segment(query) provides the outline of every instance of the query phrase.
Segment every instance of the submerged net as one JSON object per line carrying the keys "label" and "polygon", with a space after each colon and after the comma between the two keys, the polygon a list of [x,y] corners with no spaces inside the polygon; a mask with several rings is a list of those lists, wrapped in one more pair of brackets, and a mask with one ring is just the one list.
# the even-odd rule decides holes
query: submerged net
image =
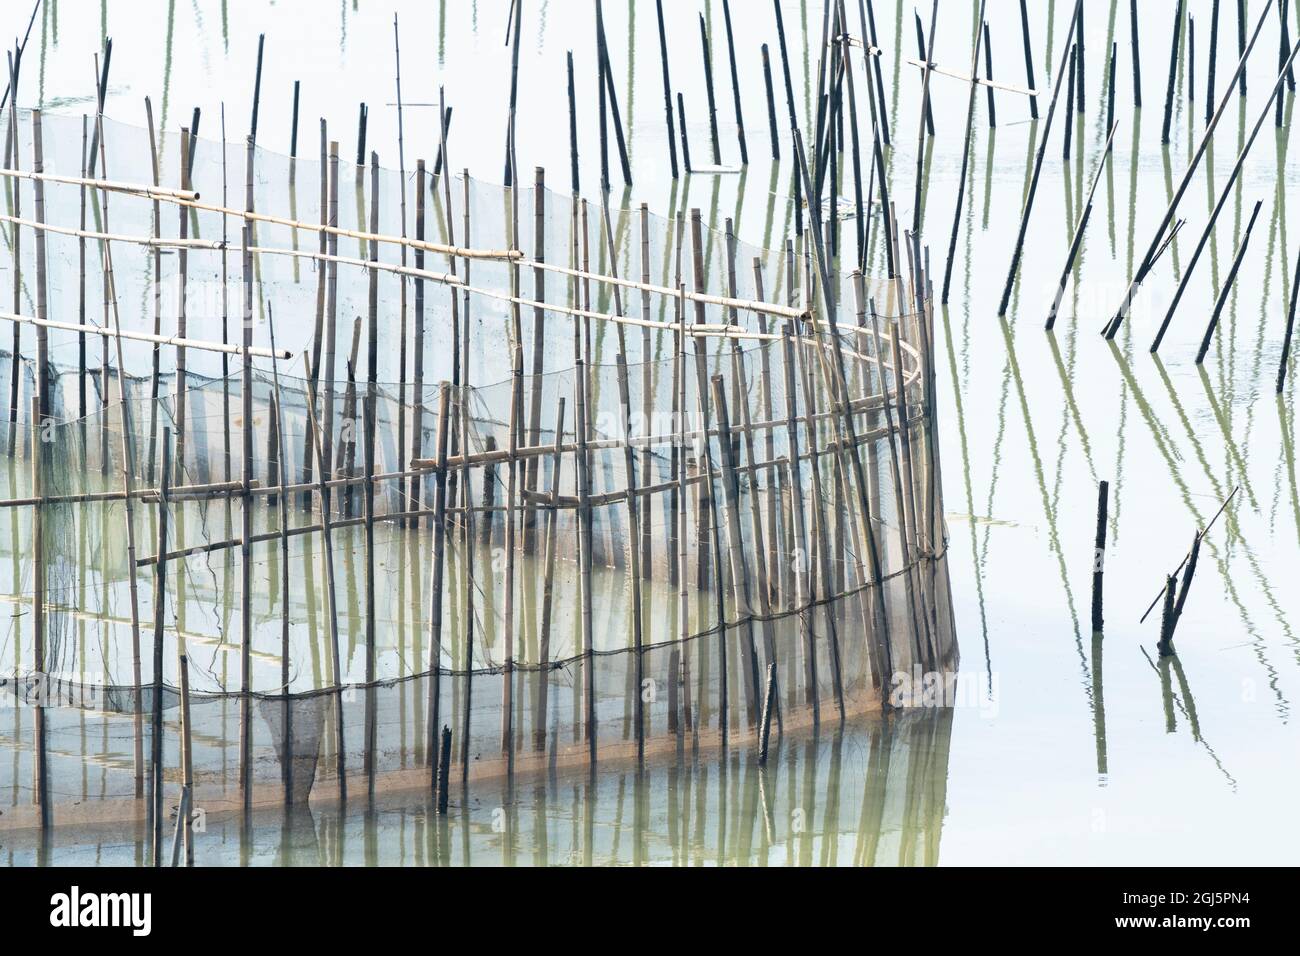
{"label": "submerged net", "polygon": [[[55,805],[143,795],[150,776],[155,692],[162,694],[163,780],[182,781],[180,656],[188,660],[190,758],[195,806],[294,799],[380,782],[429,781],[440,728],[450,729],[452,775],[619,755],[684,739],[739,737],[757,726],[773,664],[778,719],[793,727],[826,714],[873,709],[914,674],[956,667],[929,368],[931,316],[922,263],[905,279],[864,284],[838,278],[833,331],[805,240],[775,251],[750,246],[677,210],[666,220],[636,209],[603,210],[545,190],[407,174],[407,229],[400,226],[401,176],[338,163],[337,239],[320,255],[321,165],[254,151],[252,207],[291,222],[244,222],[237,213],[160,202],[159,231],[149,197],[44,180],[44,222],[82,232],[45,232],[47,318],[78,317],[73,329],[45,326],[50,409],[34,433],[29,399],[38,390],[34,324],[14,322],[15,345],[0,355],[0,396],[18,396],[1,428],[8,495],[0,522],[0,589],[13,611],[0,633],[0,679],[13,719],[0,715],[0,788],[13,808],[33,803],[35,702],[45,725],[45,784]],[[16,316],[39,319],[31,179],[6,178],[5,240]],[[241,207],[244,149],[200,140],[189,180],[207,205]],[[251,343],[277,359],[97,334],[96,330],[183,333],[192,342],[240,343],[245,333],[242,233],[251,240]],[[43,117],[44,170],[76,178],[82,127],[75,117]],[[144,132],[104,122],[107,179],[151,167]],[[488,250],[520,249],[523,261],[451,255],[364,238],[373,202],[381,233]],[[31,114],[18,111],[18,157],[30,156]],[[173,243],[181,232],[208,247],[139,244],[156,231]],[[161,138],[162,182],[179,138]]]}

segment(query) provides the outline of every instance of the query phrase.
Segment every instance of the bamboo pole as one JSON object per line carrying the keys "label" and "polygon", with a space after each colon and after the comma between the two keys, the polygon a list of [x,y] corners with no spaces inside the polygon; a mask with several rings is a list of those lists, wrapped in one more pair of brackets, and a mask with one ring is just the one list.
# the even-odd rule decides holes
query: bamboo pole
{"label": "bamboo pole", "polygon": [[[175,354],[176,388],[174,399],[175,442],[174,451],[174,460],[176,471],[174,482],[183,484],[186,441],[186,414],[187,400],[186,351],[183,345],[177,345]],[[182,246],[178,251],[178,283],[176,337],[183,341],[188,334],[187,309],[188,251]],[[181,189],[189,189],[191,172],[189,168],[190,140],[189,130],[182,127],[180,138],[180,167]],[[179,207],[179,236],[182,241],[188,238],[189,223],[186,208]]]}
{"label": "bamboo pole", "polygon": [[740,152],[742,166],[748,166],[748,155],[743,116],[741,104],[741,98],[730,8],[728,0],[722,0],[724,21],[727,43],[734,108],[737,127],[738,144]]}
{"label": "bamboo pole", "polygon": [[1153,353],[1158,350],[1197,263],[1217,222],[1218,217],[1227,202],[1240,175],[1250,150],[1263,124],[1272,103],[1281,97],[1286,69],[1300,53],[1300,41],[1296,42],[1281,69],[1269,99],[1263,107],[1249,136],[1242,147],[1232,170],[1224,185],[1191,257],[1183,269],[1177,289],[1150,349]]}
{"label": "bamboo pole", "polygon": [[44,540],[44,507],[41,500],[44,493],[44,475],[47,457],[43,439],[44,425],[37,396],[31,402],[30,442],[33,492],[38,501],[32,512],[31,538],[33,569],[33,668],[39,683],[39,694],[34,712],[33,791],[38,808],[40,829],[44,833],[52,829],[53,821],[50,799],[45,698],[49,691],[46,670],[46,605],[47,595]]}
{"label": "bamboo pole", "polygon": [[[178,663],[180,685],[182,790],[183,797],[178,812],[178,826],[182,828],[187,868],[195,864],[195,846],[192,809],[191,805],[194,784],[191,706],[188,655],[180,652]],[[175,864],[175,852],[173,852],[173,864]]]}
{"label": "bamboo pole", "polygon": [[[343,708],[343,681],[338,628],[338,612],[335,588],[330,490],[326,477],[329,472],[325,456],[325,444],[316,413],[315,383],[318,379],[317,375],[309,374],[306,381],[309,394],[307,404],[310,438],[316,457],[316,489],[323,541],[322,554],[322,573],[325,579],[326,610],[325,615],[330,641],[331,661],[335,684],[336,772],[340,799],[345,801],[347,796],[345,731]],[[311,359],[304,351],[304,364]]]}
{"label": "bamboo pole", "polygon": [[1231,292],[1241,264],[1247,249],[1253,228],[1262,205],[1262,200],[1257,200],[1226,279],[1218,296],[1194,363],[1201,366],[1210,346],[1222,311]]}
{"label": "bamboo pole", "polygon": [[[10,387],[8,449],[10,459],[15,455],[19,396],[19,385],[22,375],[21,342],[21,328],[16,324],[12,330],[12,345],[10,355]],[[6,169],[5,174],[18,171],[21,152],[20,146],[17,101],[21,59],[10,54],[8,61],[10,82],[9,88],[12,92],[13,104],[9,112],[9,139],[12,145],[6,165],[12,164],[12,170]],[[22,230],[14,227],[11,241],[13,272],[12,297],[14,314],[21,311],[22,273]],[[12,206],[15,216],[21,215],[21,181],[15,181]]]}
{"label": "bamboo pole", "polygon": [[805,526],[802,479],[800,470],[799,439],[798,435],[794,359],[795,346],[793,323],[786,321],[783,331],[783,368],[786,405],[787,441],[790,449],[787,470],[789,477],[793,531],[792,563],[794,568],[794,606],[801,609],[801,627],[805,640],[805,683],[806,701],[812,708],[814,726],[819,725],[820,709],[816,653],[816,637],[813,626],[813,599],[805,577],[808,569],[808,538]]}
{"label": "bamboo pole", "polygon": [[627,366],[625,355],[621,352],[616,355],[620,413],[620,431],[623,437],[625,482],[628,519],[628,577],[631,594],[631,614],[634,663],[634,718],[638,760],[644,759],[645,731],[644,698],[643,621],[640,542],[641,524],[637,500],[636,455],[630,440],[631,420]]}
{"label": "bamboo pole", "polygon": [[719,136],[717,122],[717,114],[712,71],[712,62],[710,42],[703,14],[699,14],[699,25],[705,81],[705,89],[707,96],[713,166],[721,166],[721,160]]}
{"label": "bamboo pole", "polygon": [[[943,284],[942,304],[947,304],[948,300],[953,264],[958,236],[969,165],[971,140],[973,132],[977,86],[973,78],[968,93],[966,113],[966,128],[963,142],[962,161]],[[975,78],[983,34],[977,31],[972,53],[971,76]],[[983,23],[986,0],[981,0],[978,21]],[[1032,61],[1028,54],[1030,48],[1026,45],[1027,63],[1032,71]],[[1028,36],[1026,31],[1026,43]]]}
{"label": "bamboo pole", "polygon": [[1162,240],[1168,241],[1165,235],[1174,219],[1177,208],[1208,146],[1210,140],[1224,113],[1233,88],[1239,77],[1244,76],[1246,64],[1272,5],[1272,0],[1266,0],[1264,9],[1248,42],[1243,49],[1232,79],[1227,86],[1211,121],[1204,131],[1192,158],[1167,206],[1166,210],[1116,312],[1103,329],[1103,336],[1112,341],[1132,303],[1138,289],[1155,263],[1164,247]]}
{"label": "bamboo pole", "polygon": [[[280,550],[281,632],[281,684],[280,691],[283,696],[282,721],[284,737],[283,778],[286,806],[293,802],[294,781],[293,776],[293,710],[290,695],[291,664],[290,659],[290,607],[289,554],[287,472],[288,459],[285,452],[283,407],[282,394],[278,372],[278,361],[272,361],[274,402],[275,456],[278,463],[279,492],[277,496]],[[275,347],[273,307],[268,301],[268,330],[273,351]]]}
{"label": "bamboo pole", "polygon": [[1108,500],[1109,483],[1104,480],[1099,482],[1096,532],[1094,547],[1091,618],[1093,633],[1101,632],[1104,623],[1103,610],[1103,586],[1105,553],[1107,532]]}
{"label": "bamboo pole", "polygon": [[[161,204],[156,198],[152,203],[151,236],[155,242],[152,249],[153,279],[153,334],[162,335],[162,260],[161,237]],[[147,474],[150,484],[155,480],[156,441],[158,412],[158,399],[160,391],[160,349],[154,348],[151,355],[150,409],[149,438],[147,461]],[[160,186],[160,173],[151,100],[145,97],[145,108],[149,134],[151,167],[154,187]],[[186,221],[183,210],[180,219]],[[80,319],[84,324],[84,316]]]}
{"label": "bamboo pole", "polygon": [[[241,547],[240,750],[240,784],[245,812],[251,811],[252,795],[252,713],[251,709],[253,620],[251,599],[252,589],[253,555],[251,543],[253,522],[251,488],[253,477],[253,425],[252,366],[250,357],[246,351],[243,356],[241,393],[242,415],[242,473],[243,487],[241,513],[243,543]],[[246,349],[252,347],[254,271],[251,251],[253,223],[246,218],[243,224],[242,280],[244,291],[243,316],[243,343]],[[246,208],[251,212],[253,205],[255,138],[251,135],[246,139]]]}
{"label": "bamboo pole", "polygon": [[564,426],[565,398],[559,396],[556,417],[554,452],[552,458],[551,503],[546,512],[547,519],[545,545],[543,581],[543,594],[540,617],[539,658],[539,677],[534,724],[534,749],[540,752],[546,749],[546,720],[548,711],[549,669],[554,591],[553,582],[559,537],[558,533],[559,513],[557,506],[559,498],[563,460],[562,450]]}
{"label": "bamboo pole", "polygon": [[[151,695],[152,713],[151,747],[152,815],[152,865],[158,867],[162,865],[164,830],[163,821],[164,788],[163,751],[163,691],[164,627],[166,604],[166,560],[159,560],[154,565],[152,681]],[[157,553],[164,556],[167,552],[169,510],[167,496],[167,488],[170,482],[172,445],[170,427],[163,427],[161,489],[158,513],[158,534]]]}
{"label": "bamboo pole", "polygon": [[[656,10],[664,95],[667,138],[672,179],[676,180],[679,175],[674,124],[673,110],[667,46],[663,15],[662,0],[656,0]],[[575,179],[574,192],[578,192]]]}
{"label": "bamboo pole", "polygon": [[[1020,11],[1027,86],[1032,89],[1036,88],[1034,72],[1032,48],[1026,0],[1019,0]],[[1035,92],[1029,99],[1031,118],[1035,120],[1039,118],[1037,93]],[[972,68],[972,77],[975,72]]]}
{"label": "bamboo pole", "polygon": [[[1005,315],[1008,307],[1012,286],[1018,273],[1028,224],[1031,213],[1057,102],[1061,89],[1061,83],[1069,60],[1067,52],[1063,50],[1053,87],[1053,94],[1049,104],[1045,127],[1036,156],[1028,193],[1022,214],[1016,244],[998,312],[999,317]],[[1083,0],[1076,0],[1075,9],[1076,15],[1072,15],[1070,32],[1066,38],[1067,47],[1077,24],[1077,12]]]}
{"label": "bamboo pole", "polygon": [[1110,131],[1081,215],[1070,244],[1069,252],[1058,284],[1057,291],[1044,327],[1048,330],[1053,329],[1065,291],[1070,273],[1073,269],[1082,244],[1082,240],[1093,206],[1093,198],[1103,172],[1110,157],[1113,139],[1119,123],[1115,123],[1110,127]]}
{"label": "bamboo pole", "polygon": [[751,726],[758,727],[759,714],[755,706],[760,698],[759,683],[759,662],[753,636],[751,587],[739,519],[739,487],[726,393],[721,374],[711,378],[712,393],[719,426],[720,439],[719,443],[723,482],[726,532],[731,581],[737,621],[743,629],[743,646],[746,654],[745,671],[749,682],[747,698],[750,702],[749,722]]}

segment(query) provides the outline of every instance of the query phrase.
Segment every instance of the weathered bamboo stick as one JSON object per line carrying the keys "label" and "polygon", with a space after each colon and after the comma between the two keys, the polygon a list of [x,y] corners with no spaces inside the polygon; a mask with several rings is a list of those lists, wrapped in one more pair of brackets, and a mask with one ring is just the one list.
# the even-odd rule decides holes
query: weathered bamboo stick
{"label": "weathered bamboo stick", "polygon": [[540,670],[534,722],[534,750],[545,751],[549,682],[548,664],[550,660],[554,587],[554,574],[559,538],[559,514],[556,504],[559,500],[563,461],[562,449],[564,426],[565,398],[561,395],[557,401],[555,436],[555,448],[552,458],[551,491],[551,504],[547,511],[543,582],[543,595],[540,616],[539,656],[538,663]]}
{"label": "weathered bamboo stick", "polygon": [[1113,123],[1081,215],[1071,242],[1068,255],[1058,285],[1056,295],[1053,301],[1045,326],[1047,330],[1053,329],[1065,291],[1070,272],[1072,271],[1081,247],[1083,235],[1093,207],[1093,198],[1111,153],[1111,148],[1118,123]]}
{"label": "weathered bamboo stick", "polygon": [[[1076,17],[1072,15],[1070,32],[1066,39],[1067,49],[1063,50],[1053,86],[1053,95],[1050,101],[1044,130],[1035,159],[1034,169],[1031,177],[1029,189],[1021,219],[1016,243],[998,311],[998,316],[1005,316],[1013,285],[1019,270],[1025,238],[1053,120],[1065,70],[1069,61],[1068,49],[1077,21]],[[1076,0],[1076,13],[1083,0]]]}
{"label": "weathered bamboo stick", "polygon": [[[44,183],[38,179],[34,184],[34,211],[37,224],[33,234],[36,270],[36,306],[37,318],[46,319],[48,312],[48,283],[46,253]],[[42,418],[51,414],[48,333],[45,327],[37,326],[36,384]],[[44,164],[41,110],[32,110],[32,126],[34,157],[33,169],[38,173],[42,171]]]}
{"label": "weathered bamboo stick", "polygon": [[[619,152],[621,170],[625,185],[632,186],[632,177],[630,163],[613,75],[608,52],[608,45],[605,34],[600,2],[597,0],[598,59],[604,76],[604,87],[608,95],[608,106],[613,119],[616,142]],[[606,177],[606,188],[608,188],[608,177]]]}
{"label": "weathered bamboo stick", "polygon": [[[1020,12],[1027,86],[1032,89],[1036,87],[1034,71],[1032,48],[1026,0],[1020,0]],[[1029,99],[1031,118],[1035,120],[1039,119],[1037,93],[1035,92]],[[976,72],[972,68],[972,75]]]}
{"label": "weathered bamboo stick", "polygon": [[[731,581],[737,621],[743,629],[743,646],[746,653],[745,670],[749,683],[747,698],[751,702],[749,720],[751,726],[757,727],[760,715],[755,707],[760,699],[760,667],[753,632],[752,588],[740,524],[739,482],[735,448],[730,438],[730,417],[722,375],[714,375],[711,380],[712,393],[722,439],[719,443],[724,486],[724,519],[726,526]],[[742,394],[741,403],[746,400]]]}
{"label": "weathered bamboo stick", "polygon": [[1063,138],[1062,158],[1068,160],[1071,155],[1073,124],[1072,114],[1076,95],[1076,65],[1078,54],[1077,43],[1071,47],[1070,56],[1070,68],[1068,72],[1067,94]]}
{"label": "weathered bamboo stick", "polygon": [[783,371],[786,406],[787,438],[790,451],[788,466],[793,532],[794,604],[801,609],[801,627],[805,640],[805,684],[806,702],[812,709],[814,726],[818,725],[820,713],[816,651],[816,637],[813,626],[813,605],[815,600],[805,576],[808,570],[808,537],[805,524],[802,480],[800,466],[797,405],[797,393],[795,385],[795,351],[793,323],[787,321],[783,328]]}
{"label": "weathered bamboo stick", "polygon": [[1282,393],[1288,369],[1297,305],[1297,298],[1300,294],[1300,251],[1298,251],[1296,264],[1293,274],[1285,329],[1276,382],[1276,394]]}
{"label": "weathered bamboo stick", "polygon": [[1097,519],[1094,549],[1091,614],[1092,629],[1094,633],[1101,632],[1104,623],[1103,610],[1103,586],[1105,553],[1107,532],[1108,502],[1109,483],[1104,480],[1099,482]]}
{"label": "weathered bamboo stick", "polygon": [[[325,456],[325,443],[316,413],[315,383],[320,376],[308,374],[306,381],[309,394],[307,404],[310,439],[316,458],[316,491],[321,519],[323,545],[321,553],[322,573],[325,579],[326,619],[330,641],[331,661],[335,684],[336,774],[340,799],[347,800],[345,731],[343,708],[343,677],[338,628],[338,618],[333,559],[330,490],[326,477],[329,471]],[[309,363],[310,357],[304,352],[304,363]]]}
{"label": "weathered bamboo stick", "polygon": [[[985,72],[987,80],[992,81],[993,77],[991,46],[988,21],[984,19],[982,29],[984,44]],[[994,87],[989,84],[986,88],[988,115],[988,123],[990,128],[996,127],[996,116]],[[976,69],[972,69],[973,76]]]}
{"label": "weathered bamboo stick", "polygon": [[[768,110],[769,134],[772,158],[775,163],[780,161],[780,152],[774,92],[768,46],[765,42],[761,47],[761,56]],[[674,171],[675,169],[675,147],[674,149]]]}
{"label": "weathered bamboo stick", "polygon": [[1224,185],[1191,257],[1185,265],[1176,291],[1150,350],[1156,352],[1167,330],[1192,274],[1215,226],[1219,215],[1226,204],[1241,173],[1248,155],[1266,118],[1270,105],[1276,100],[1280,101],[1285,77],[1285,67],[1290,65],[1300,53],[1300,41],[1297,41],[1279,74],[1268,102],[1264,105],[1249,136],[1243,145],[1228,179]]}
{"label": "weathered bamboo stick", "polygon": [[732,91],[737,128],[738,142],[742,166],[748,165],[748,155],[741,101],[740,90],[731,16],[728,0],[723,0],[723,12],[729,59]]}
{"label": "weathered bamboo stick", "polygon": [[1231,292],[1242,261],[1246,252],[1254,225],[1262,205],[1262,200],[1257,200],[1226,279],[1217,299],[1196,357],[1195,364],[1201,365],[1210,347],[1222,311]]}
{"label": "weathered bamboo stick", "polygon": [[513,340],[513,367],[510,417],[509,421],[505,527],[504,532],[505,564],[504,587],[504,659],[503,663],[501,748],[508,758],[508,764],[513,770],[514,738],[514,672],[516,660],[515,608],[516,550],[517,531],[516,502],[519,497],[519,463],[517,457],[520,433],[523,429],[522,410],[523,350],[519,341],[517,323]]}
{"label": "weathered bamboo stick", "polygon": [[1138,289],[1164,248],[1163,240],[1167,243],[1166,233],[1174,219],[1177,208],[1206,150],[1210,140],[1225,111],[1233,87],[1239,77],[1244,76],[1246,64],[1272,5],[1272,0],[1266,0],[1265,7],[1248,42],[1243,49],[1235,71],[1209,125],[1205,129],[1184,174],[1167,206],[1166,211],[1142,259],[1116,312],[1101,331],[1108,340],[1113,339],[1129,309]]}
{"label": "weathered bamboo stick", "polygon": [[[183,799],[178,810],[178,827],[182,828],[187,866],[193,866],[195,861],[195,847],[192,809],[191,805],[194,784],[193,763],[193,737],[191,711],[188,654],[180,653],[178,661],[180,688],[180,699],[182,786]],[[173,863],[175,863],[175,851],[173,851]]]}
{"label": "weathered bamboo stick", "polygon": [[449,800],[449,776],[451,757],[451,728],[444,725],[441,732],[441,746],[439,750],[437,781],[437,813],[441,816],[447,815]]}
{"label": "weathered bamboo stick", "polygon": [[[162,278],[161,235],[161,203],[155,199],[152,204],[151,237],[159,242],[153,246],[153,331],[156,336],[162,333]],[[147,474],[150,484],[155,480],[156,440],[160,384],[160,349],[154,348],[151,355],[149,443],[147,457]],[[160,172],[151,101],[145,97],[145,108],[149,134],[151,166],[154,186],[160,186]],[[181,219],[186,219],[182,210]]]}
{"label": "weathered bamboo stick", "polygon": [[[162,866],[164,824],[163,820],[164,788],[163,753],[163,699],[164,622],[166,609],[166,560],[159,560],[154,566],[152,678],[151,698],[152,708],[151,752],[151,807],[153,827],[152,857],[154,867]],[[157,554],[164,555],[167,551],[169,511],[167,493],[171,472],[171,435],[169,426],[163,428],[162,447],[161,491],[158,513],[158,535]]]}
{"label": "weathered bamboo stick", "polygon": [[435,446],[439,466],[435,478],[435,504],[433,548],[431,567],[431,596],[428,710],[428,731],[427,744],[431,774],[431,787],[437,783],[437,729],[440,725],[443,615],[443,595],[446,561],[447,453],[450,424],[451,385],[445,381],[439,384],[438,422]]}
{"label": "weathered bamboo stick", "polygon": [[634,686],[634,719],[638,758],[643,758],[645,741],[643,633],[643,613],[641,569],[641,520],[637,500],[637,467],[635,451],[630,441],[631,417],[627,365],[624,353],[616,354],[620,415],[620,431],[623,437],[625,482],[628,519],[628,577],[631,594],[631,609]]}
{"label": "weathered bamboo stick", "polygon": [[[966,128],[963,143],[962,161],[953,220],[949,243],[941,300],[944,305],[948,302],[953,263],[955,255],[968,172],[975,111],[975,101],[977,86],[973,80],[968,93],[966,116]],[[977,30],[972,54],[971,75],[975,77],[980,51],[980,46],[984,33]],[[983,22],[986,0],[981,0],[978,22]],[[1032,72],[1032,62],[1029,56],[1029,49],[1026,45],[1027,64]],[[1028,36],[1026,31],[1026,43]]]}
{"label": "weathered bamboo stick", "polygon": [[[252,616],[252,582],[253,558],[251,542],[253,522],[251,488],[253,477],[253,390],[251,358],[246,350],[242,358],[241,400],[242,404],[242,476],[244,488],[242,496],[241,515],[243,544],[241,548],[241,574],[240,761],[240,783],[245,811],[252,808],[252,714],[251,710],[253,621]],[[252,346],[254,277],[253,259],[251,253],[253,224],[245,218],[243,225],[242,279],[244,290],[243,317],[243,343],[246,349]],[[251,135],[246,140],[245,198],[247,211],[253,210],[255,137]]]}
{"label": "weathered bamboo stick", "polygon": [[1174,22],[1172,34],[1170,60],[1167,83],[1161,141],[1162,145],[1169,144],[1175,89],[1176,73],[1180,40],[1180,34],[1184,12],[1184,0],[1176,0]]}
{"label": "weathered bamboo stick", "polygon": [[717,121],[717,113],[714,90],[710,41],[703,14],[699,14],[699,24],[707,101],[713,164],[717,167],[721,165],[720,145]]}
{"label": "weathered bamboo stick", "polygon": [[32,512],[31,537],[33,569],[33,670],[40,681],[39,696],[34,710],[33,767],[33,787],[38,808],[41,831],[52,830],[53,820],[50,798],[47,735],[44,695],[48,693],[46,685],[46,622],[45,618],[47,595],[44,540],[44,507],[42,503],[47,455],[43,438],[44,426],[37,396],[31,400],[30,441],[33,492],[38,502]]}
{"label": "weathered bamboo stick", "polygon": [[[186,378],[186,351],[183,345],[177,345],[175,359],[176,391],[174,398],[175,440],[174,455],[176,474],[173,481],[183,484],[186,441],[186,413],[188,384]],[[188,254],[183,246],[178,252],[178,283],[176,337],[182,341],[188,336],[187,317]],[[180,167],[181,189],[188,189],[191,175],[189,167],[190,143],[189,130],[182,127],[180,139]],[[189,225],[187,211],[184,207],[179,207],[179,237],[183,240],[187,238]]]}
{"label": "weathered bamboo stick", "polygon": [[663,15],[662,0],[656,0],[656,10],[664,95],[666,129],[672,179],[677,179],[679,175],[674,124],[673,108],[667,46]]}
{"label": "weathered bamboo stick", "polygon": [[[1140,109],[1142,105],[1141,84],[1140,38],[1138,23],[1137,0],[1130,0],[1130,43],[1132,63],[1134,104],[1135,109]],[[1239,28],[1244,30],[1244,19],[1239,21]],[[1244,47],[1244,32],[1240,36]]]}
{"label": "weathered bamboo stick", "polygon": [[[10,399],[9,404],[8,453],[11,458],[15,455],[20,382],[22,375],[21,342],[21,328],[16,324],[12,330],[12,345],[10,355]],[[6,166],[12,163],[12,168],[0,171],[2,175],[18,174],[20,160],[19,131],[17,101],[21,59],[10,54],[8,60],[10,83],[14,104],[9,111],[9,139],[12,144]],[[12,297],[14,314],[21,311],[22,275],[22,232],[20,228],[13,228],[11,243],[13,270]],[[21,182],[14,182],[12,210],[15,216],[21,215]]]}
{"label": "weathered bamboo stick", "polygon": [[1219,0],[1213,0],[1211,14],[1211,29],[1205,105],[1205,121],[1207,126],[1212,119],[1217,65],[1217,48],[1219,28]]}
{"label": "weathered bamboo stick", "polygon": [[[287,473],[288,459],[285,453],[283,403],[278,371],[278,361],[273,360],[272,365],[274,412],[275,454],[278,464],[279,493],[275,496],[278,512],[280,551],[281,633],[281,692],[284,696],[282,720],[285,745],[282,780],[284,784],[286,805],[292,803],[294,790],[293,769],[293,711],[290,695],[291,666],[290,657],[290,616],[289,547]],[[274,320],[272,304],[268,302],[268,330],[273,350],[275,346]]]}

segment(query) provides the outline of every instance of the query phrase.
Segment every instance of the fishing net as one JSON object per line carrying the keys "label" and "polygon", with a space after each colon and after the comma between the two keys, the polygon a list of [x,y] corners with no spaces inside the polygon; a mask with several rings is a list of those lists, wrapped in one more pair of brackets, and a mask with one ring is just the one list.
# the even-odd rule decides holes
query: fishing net
{"label": "fishing net", "polygon": [[[321,164],[254,151],[253,207],[279,219],[250,222],[226,207],[243,207],[245,148],[198,140],[191,178],[198,204],[164,202],[78,183],[85,131],[79,117],[43,116],[44,168],[72,181],[45,180],[46,317],[79,317],[67,327],[10,321],[18,337],[0,356],[5,503],[0,518],[0,590],[13,612],[0,631],[0,690],[13,712],[0,715],[0,788],[19,821],[34,802],[33,702],[44,700],[46,784],[55,806],[97,804],[100,815],[135,819],[149,783],[153,734],[162,733],[165,785],[182,782],[180,659],[187,658],[194,805],[215,810],[376,787],[430,786],[440,728],[450,729],[452,774],[471,777],[676,747],[687,735],[708,745],[754,733],[774,666],[777,718],[790,726],[879,707],[904,676],[957,665],[928,369],[931,316],[920,262],[906,280],[832,283],[839,328],[831,329],[805,240],[772,251],[736,241],[732,222],[593,205],[535,186],[518,188],[337,165],[339,234],[320,255]],[[7,176],[4,238],[15,316],[38,319],[30,179]],[[138,183],[150,176],[149,138],[141,130],[105,121],[99,176]],[[521,249],[524,259],[466,257],[366,240],[372,202],[383,233],[487,250]],[[46,335],[50,408],[33,445],[37,328]],[[228,348],[245,336],[244,236],[251,240],[251,360]],[[160,182],[178,182],[179,136],[159,138]],[[785,235],[791,210],[771,197],[765,235]],[[30,157],[31,113],[19,110],[17,157]],[[33,447],[45,449],[39,490],[34,490]],[[440,430],[449,462],[439,471]]]}

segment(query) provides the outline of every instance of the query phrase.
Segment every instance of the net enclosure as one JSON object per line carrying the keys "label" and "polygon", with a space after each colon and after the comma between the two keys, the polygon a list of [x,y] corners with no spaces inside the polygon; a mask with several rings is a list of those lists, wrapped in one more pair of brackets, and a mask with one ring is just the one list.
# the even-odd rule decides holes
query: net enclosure
{"label": "net enclosure", "polygon": [[[543,171],[509,189],[422,163],[402,173],[341,160],[324,127],[315,159],[71,116],[5,109],[0,317],[13,331],[0,354],[1,594],[12,611],[0,630],[1,827],[79,820],[163,820],[165,789],[210,812],[520,772],[561,763],[630,759],[682,745],[727,747],[758,736],[767,721],[787,730],[866,712],[924,705],[918,689],[957,665],[934,409],[933,324],[927,254],[915,236],[873,227],[870,241],[889,244],[890,278],[846,273],[813,228],[814,215],[769,196],[765,249],[738,241],[732,221],[674,207],[665,218],[628,202],[594,202],[547,189]],[[782,243],[792,213],[810,228]]]}

